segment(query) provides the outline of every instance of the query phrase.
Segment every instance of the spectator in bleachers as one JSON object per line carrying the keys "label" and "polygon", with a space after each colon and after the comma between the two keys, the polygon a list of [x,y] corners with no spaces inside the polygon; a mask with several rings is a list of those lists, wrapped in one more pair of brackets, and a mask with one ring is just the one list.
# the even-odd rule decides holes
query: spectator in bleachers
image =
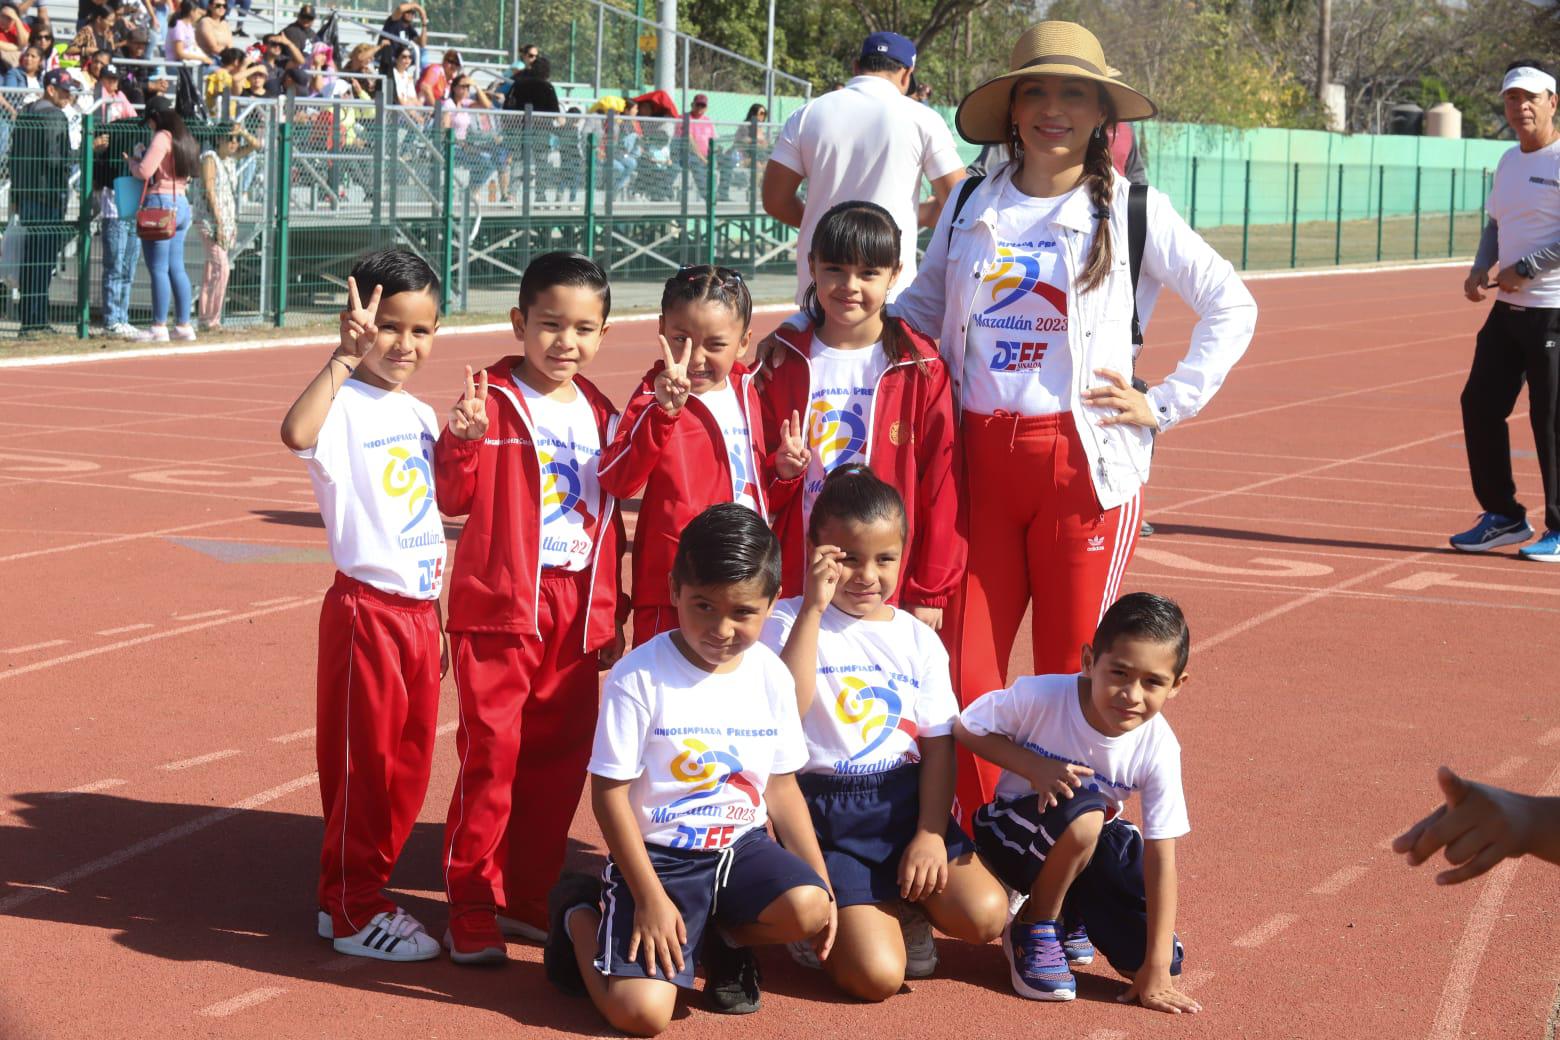
{"label": "spectator in bleachers", "polygon": [[133,106],[144,106],[146,99],[146,87],[152,68],[131,63],[146,59],[151,38],[149,30],[144,28],[134,28],[127,35],[119,50],[119,56],[131,61],[118,64],[121,72],[121,90]]}
{"label": "spectator in bleachers", "polygon": [[247,76],[243,80],[236,84],[236,93],[242,96],[257,98],[264,98],[274,96],[271,92],[272,81],[270,71],[264,64],[256,64],[250,66]]}
{"label": "spectator in bleachers", "polygon": [[154,59],[162,59],[166,57],[166,49],[167,33],[177,10],[174,0],[143,0],[150,16],[147,27],[149,52]]}
{"label": "spectator in bleachers", "polygon": [[95,149],[94,180],[100,185],[97,196],[103,257],[102,313],[104,326],[109,334],[123,340],[139,340],[140,332],[129,322],[129,308],[133,283],[141,251],[135,232],[135,220],[140,194],[140,182],[130,176],[125,157],[144,147],[150,136],[144,120],[132,110],[128,116],[111,118],[106,123],[100,144]]}
{"label": "spectator in bleachers", "polygon": [[217,54],[218,67],[207,75],[205,81],[205,91],[207,110],[212,119],[232,118],[232,112],[223,113],[221,99],[225,94],[230,96],[240,94],[239,84],[246,79],[250,64],[245,51],[235,47],[229,47]]}
{"label": "spectator in bleachers", "polygon": [[413,68],[413,54],[410,48],[403,48],[396,57],[390,80],[393,89],[390,101],[396,105],[406,107],[416,106],[418,102],[415,74]]}
{"label": "spectator in bleachers", "polygon": [[44,96],[22,109],[17,115],[11,168],[11,206],[24,231],[20,276],[20,330],[23,335],[52,332],[48,319],[48,294],[58,256],[72,232],[64,220],[69,197],[70,170],[74,157],[69,138],[69,125],[64,110],[73,100],[78,84],[64,70],[54,69],[42,76]]}
{"label": "spectator in bleachers", "polygon": [[504,109],[510,111],[522,111],[529,105],[535,113],[559,113],[561,108],[556,90],[550,80],[550,62],[545,56],[537,56],[525,71],[515,78],[504,100]]}
{"label": "spectator in bleachers", "polygon": [[519,56],[520,61],[528,68],[534,65],[540,54],[538,47],[534,44],[528,43],[520,47]]}
{"label": "spectator in bleachers", "polygon": [[309,76],[307,96],[318,98],[331,98],[339,96],[345,92],[345,86],[337,77],[331,47],[322,43],[316,43],[310,54]]}
{"label": "spectator in bleachers", "polygon": [[701,93],[694,96],[688,114],[687,134],[692,146],[694,154],[698,159],[708,161],[711,146],[716,134],[716,129],[708,114],[708,96]]}
{"label": "spectator in bleachers", "polygon": [[218,123],[214,146],[201,154],[201,190],[194,194],[196,211],[206,252],[206,263],[199,301],[199,321],[202,328],[208,330],[220,329],[222,312],[237,236],[239,176],[239,160],[259,149],[259,142],[240,125],[233,123]]}
{"label": "spectator in bleachers", "polygon": [[425,9],[414,0],[405,0],[393,10],[380,30],[381,38],[377,45],[381,71],[386,77],[391,75],[401,54],[411,52],[411,44],[420,49],[426,45],[428,19]]}
{"label": "spectator in bleachers", "polygon": [[[382,81],[375,75],[377,71],[375,64],[376,49],[373,44],[361,43],[353,48],[343,69],[344,72],[354,74],[345,78],[352,97],[362,100],[371,100],[376,97],[382,85]],[[373,78],[356,78],[357,75],[369,76]]]}
{"label": "spectator in bleachers", "polygon": [[445,51],[439,63],[429,63],[421,74],[416,87],[421,104],[431,107],[437,106],[448,95],[451,83],[461,74],[462,62],[458,51],[451,49]]}
{"label": "spectator in bleachers", "polygon": [[115,18],[114,11],[106,7],[92,5],[83,8],[80,28],[65,51],[66,56],[82,59],[95,52],[102,51],[112,54],[116,43],[111,29]]}
{"label": "spectator in bleachers", "polygon": [[[42,94],[43,54],[37,47],[29,45],[21,53],[15,65],[0,78],[0,87],[26,89],[39,92],[37,96]],[[27,98],[23,100],[29,102],[35,98]]]}
{"label": "spectator in bleachers", "polygon": [[498,144],[486,119],[474,114],[470,109],[493,109],[494,105],[489,95],[477,87],[469,75],[459,74],[452,82],[449,95],[438,104],[440,128],[452,129],[457,146],[457,160],[469,170],[469,188],[474,202],[480,201],[479,192],[496,174],[499,167],[496,154]]}
{"label": "spectator in bleachers", "polygon": [[638,102],[628,99],[621,114],[616,121],[616,144],[609,156],[613,175],[613,187],[620,196],[629,194],[633,189],[633,184],[642,148],[642,129],[638,118]]}
{"label": "spectator in bleachers", "polygon": [[281,33],[292,45],[297,52],[302,64],[302,56],[308,52],[316,41],[316,35],[314,29],[316,13],[312,4],[307,3],[301,6],[293,22],[282,29]]}
{"label": "spectator in bleachers", "polygon": [[0,5],[0,59],[9,65],[15,66],[30,42],[31,34],[16,3],[8,1]]}
{"label": "spectator in bleachers", "polygon": [[114,63],[106,63],[99,72],[94,93],[95,109],[95,119],[100,126],[117,119],[134,117],[135,113],[133,105],[122,91],[122,78],[120,69]]}
{"label": "spectator in bleachers", "polygon": [[180,63],[195,60],[203,65],[211,63],[211,57],[202,50],[196,41],[195,25],[203,15],[202,9],[192,0],[182,0],[168,30],[164,59],[170,62]]}
{"label": "spectator in bleachers", "polygon": [[196,43],[205,54],[219,57],[223,51],[233,47],[233,33],[231,27],[225,21],[228,9],[228,0],[209,0],[206,10],[206,15],[196,24]]}

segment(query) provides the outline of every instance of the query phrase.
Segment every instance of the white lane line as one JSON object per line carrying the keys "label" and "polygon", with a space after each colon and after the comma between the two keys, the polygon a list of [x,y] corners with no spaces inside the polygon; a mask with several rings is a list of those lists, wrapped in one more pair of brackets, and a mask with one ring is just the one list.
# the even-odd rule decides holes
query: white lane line
{"label": "white lane line", "polygon": [[163,764],[157,768],[167,771],[178,771],[206,764],[239,755],[241,751],[237,749],[226,749],[191,758]]}
{"label": "white lane line", "polygon": [[309,728],[269,738],[271,742],[282,744],[287,744],[313,737],[316,731],[314,727]]}
{"label": "white lane line", "polygon": [[53,798],[63,798],[83,794],[95,793],[124,785],[128,782],[123,779],[111,778],[83,784],[63,791],[49,793],[46,797]]}
{"label": "white lane line", "polygon": [[1485,778],[1493,780],[1500,780],[1512,775],[1521,769],[1529,761],[1525,756],[1515,755],[1502,761],[1485,774]]}
{"label": "white lane line", "polygon": [[[1517,858],[1505,860],[1490,871],[1457,943],[1428,1040],[1453,1040],[1461,1035],[1462,1020],[1470,1004],[1476,976],[1503,904],[1522,861]],[[1542,797],[1554,796],[1560,789],[1560,767],[1556,767],[1538,793]]]}
{"label": "white lane line", "polygon": [[1556,727],[1551,729],[1538,738],[1539,745],[1547,747],[1560,743],[1560,727]]}
{"label": "white lane line", "polygon": [[23,645],[1,650],[0,654],[20,654],[64,645],[69,641],[62,639]]}
{"label": "white lane line", "polygon": [[147,629],[155,627],[150,623],[137,623],[98,631],[93,634],[99,636],[114,636]]}
{"label": "white lane line", "polygon": [[1336,895],[1369,872],[1371,867],[1364,864],[1356,864],[1342,868],[1309,890],[1313,895],[1329,896]]}
{"label": "white lane line", "polygon": [[221,1002],[202,1008],[198,1013],[205,1016],[219,1018],[226,1017],[279,996],[287,991],[282,987],[260,987]]}
{"label": "white lane line", "polygon": [[1187,970],[1175,981],[1176,987],[1184,993],[1191,994],[1195,990],[1205,986],[1215,975],[1214,970],[1194,968]]}
{"label": "white lane line", "polygon": [[191,820],[57,875],[0,899],[0,913],[8,913],[50,892],[65,891],[67,886],[115,867],[131,859],[197,833],[238,813],[261,807],[317,782],[319,774],[311,772],[225,807],[208,812]]}
{"label": "white lane line", "polygon": [[258,607],[264,607],[273,606],[285,603],[291,603],[300,599],[300,597],[295,595],[281,597],[251,602],[251,606]]}
{"label": "white lane line", "polygon": [[0,682],[11,680],[36,671],[143,644],[150,642],[291,609],[302,604],[286,604],[272,608],[254,610],[218,619],[185,625],[181,627],[121,641],[43,661],[22,667],[0,672]]}
{"label": "white lane line", "polygon": [[193,621],[225,616],[232,612],[226,609],[215,609],[207,611],[190,614],[172,614],[171,616],[174,620],[183,621]]}
{"label": "white lane line", "polygon": [[1232,945],[1242,948],[1253,948],[1263,945],[1281,933],[1300,919],[1298,915],[1286,913],[1280,913],[1272,916],[1266,921],[1234,940]]}
{"label": "white lane line", "polygon": [[1107,1029],[1098,1029],[1091,1032],[1085,1037],[1085,1040],[1127,1040],[1129,1034],[1122,1030],[1105,1028]]}
{"label": "white lane line", "polygon": [[241,515],[226,518],[161,529],[114,536],[0,556],[0,563],[70,551],[163,536],[210,527],[235,524],[256,519],[252,516]]}

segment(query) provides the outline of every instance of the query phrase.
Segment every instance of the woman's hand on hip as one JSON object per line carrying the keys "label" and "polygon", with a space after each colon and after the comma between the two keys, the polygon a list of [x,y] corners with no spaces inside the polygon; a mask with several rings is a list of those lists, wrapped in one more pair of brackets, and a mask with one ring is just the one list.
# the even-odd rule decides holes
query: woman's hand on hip
{"label": "woman's hand on hip", "polygon": [[1102,426],[1129,424],[1157,430],[1159,425],[1145,394],[1135,389],[1127,378],[1110,369],[1096,369],[1095,374],[1106,380],[1108,385],[1094,387],[1083,391],[1084,402],[1091,406],[1115,410],[1117,414],[1099,420]]}

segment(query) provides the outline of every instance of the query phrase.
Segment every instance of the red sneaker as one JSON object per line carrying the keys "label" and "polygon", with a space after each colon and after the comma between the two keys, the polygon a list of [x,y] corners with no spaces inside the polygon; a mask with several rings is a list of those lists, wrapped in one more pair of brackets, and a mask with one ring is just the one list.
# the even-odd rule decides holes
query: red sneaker
{"label": "red sneaker", "polygon": [[444,940],[453,962],[466,965],[503,963],[508,959],[504,938],[498,928],[494,912],[486,907],[463,910],[453,910]]}

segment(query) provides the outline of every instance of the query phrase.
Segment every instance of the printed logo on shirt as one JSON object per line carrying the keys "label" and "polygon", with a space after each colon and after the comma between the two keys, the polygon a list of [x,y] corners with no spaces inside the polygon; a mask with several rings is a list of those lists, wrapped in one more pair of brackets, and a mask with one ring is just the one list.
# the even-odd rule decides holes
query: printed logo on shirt
{"label": "printed logo on shirt", "polygon": [[543,524],[552,523],[576,512],[587,525],[592,517],[582,499],[583,486],[579,459],[571,453],[566,454],[553,449],[538,451],[538,459],[541,464]]}
{"label": "printed logo on shirt", "polygon": [[756,503],[758,499],[757,488],[752,478],[749,454],[745,449],[747,431],[739,430],[725,431],[728,445],[728,458],[733,484],[733,502],[742,502],[745,496]]}
{"label": "printed logo on shirt", "polygon": [[382,476],[382,485],[385,492],[393,498],[406,497],[409,519],[400,531],[404,534],[420,524],[432,508],[435,500],[432,489],[432,471],[430,454],[426,447],[416,453],[398,444],[387,449],[390,459],[386,464]]}
{"label": "printed logo on shirt", "polygon": [[1545,178],[1537,176],[1529,176],[1530,183],[1546,186],[1560,188],[1560,180]]}
{"label": "printed logo on shirt", "polygon": [[[1029,294],[1035,294],[1046,300],[1059,313],[1059,319],[1039,322],[1051,327],[1032,329],[1034,322],[1012,327],[1030,328],[1034,331],[1067,331],[1067,298],[1064,290],[1052,285],[1041,277],[1040,264],[1035,256],[1025,253],[1016,253],[1012,248],[1002,247],[997,249],[997,260],[991,265],[982,281],[983,288],[989,286],[992,302],[985,310],[984,315],[992,315],[1013,306]],[[1011,327],[981,322],[989,327]]]}
{"label": "printed logo on shirt", "polygon": [[871,754],[895,732],[903,732],[913,740],[919,731],[914,721],[902,717],[903,700],[899,686],[893,678],[882,679],[883,685],[874,685],[856,675],[843,678],[834,706],[835,718],[848,725],[859,725],[859,734],[865,745],[849,758],[849,762],[856,762]]}
{"label": "printed logo on shirt", "polygon": [[716,796],[728,785],[741,792],[754,807],[760,804],[760,795],[752,778],[746,773],[734,747],[730,747],[725,751],[709,747],[703,741],[693,738],[683,738],[681,751],[669,764],[672,778],[689,786],[689,792],[671,803],[666,809],[671,810]]}
{"label": "printed logo on shirt", "polygon": [[1088,537],[1086,551],[1089,552],[1103,552],[1105,539],[1101,534]]}
{"label": "printed logo on shirt", "polygon": [[832,407],[826,398],[813,401],[810,407],[809,426],[811,430],[812,449],[817,455],[825,473],[852,461],[865,450],[867,427],[862,407],[858,404],[843,410]]}

